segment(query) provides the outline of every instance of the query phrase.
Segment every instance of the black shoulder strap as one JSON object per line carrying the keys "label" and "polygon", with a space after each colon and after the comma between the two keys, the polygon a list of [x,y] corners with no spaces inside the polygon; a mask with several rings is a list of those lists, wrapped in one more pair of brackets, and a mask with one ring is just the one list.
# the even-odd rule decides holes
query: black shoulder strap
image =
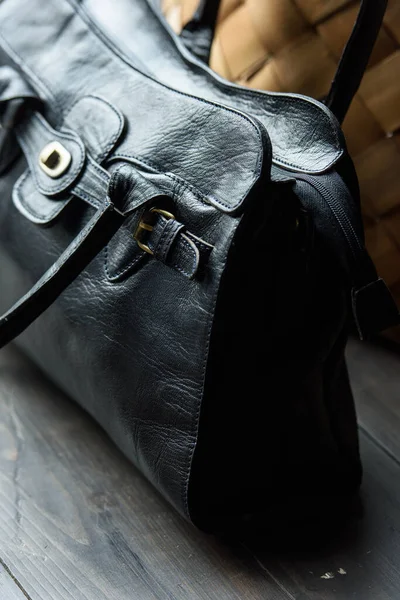
{"label": "black shoulder strap", "polygon": [[381,26],[387,5],[387,0],[362,0],[358,17],[348,42],[343,52],[336,74],[325,102],[336,116],[339,122],[343,122],[352,100],[360,85]]}
{"label": "black shoulder strap", "polygon": [[[108,185],[109,175],[104,171],[104,179],[98,184],[101,200],[95,213],[79,234],[36,284],[4,314],[0,316],[0,349],[22,332],[42,313],[46,310],[63,291],[85,268],[97,254],[101,251],[124,221],[124,215],[118,211],[108,196]],[[18,127],[28,130],[29,123],[35,128],[41,120],[40,114],[36,118],[34,108],[41,104],[38,97],[16,70],[10,67],[2,66],[0,70],[0,131],[6,134],[11,132],[26,149],[27,134],[22,131],[17,135]],[[83,175],[74,187],[75,196],[86,198],[85,178],[91,178],[94,169],[88,164]],[[6,154],[11,147],[9,137],[3,135],[0,139],[0,154]]]}
{"label": "black shoulder strap", "polygon": [[[326,100],[327,105],[342,123],[353,98],[359,87],[381,26],[387,5],[387,0],[361,0],[360,11],[351,35],[342,55],[338,68]],[[187,48],[201,60],[208,63],[212,41],[217,19],[220,0],[200,0],[198,8],[193,18],[184,28],[181,34],[182,40]]]}
{"label": "black shoulder strap", "polygon": [[0,317],[0,348],[6,345],[21,333],[56,300],[59,295],[70,285],[93,259],[105,246],[123,222],[122,216],[110,201],[99,208],[84,228],[58,259],[34,286],[21,298],[15,303],[13,307]]}

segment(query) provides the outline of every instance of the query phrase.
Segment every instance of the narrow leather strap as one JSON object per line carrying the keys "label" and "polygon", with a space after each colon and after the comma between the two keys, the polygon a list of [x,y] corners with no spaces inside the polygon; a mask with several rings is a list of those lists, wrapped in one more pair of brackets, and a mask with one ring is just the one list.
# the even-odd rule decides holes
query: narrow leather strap
{"label": "narrow leather strap", "polygon": [[194,278],[201,267],[205,265],[213,248],[213,246],[189,232],[181,222],[174,220],[169,220],[161,215],[157,215],[153,228],[146,241],[155,258],[170,267],[178,271],[182,274],[190,279]]}
{"label": "narrow leather strap", "polygon": [[360,85],[383,21],[387,5],[387,0],[362,0],[358,17],[348,42],[345,47],[329,93],[325,102],[338,119],[341,124]]}
{"label": "narrow leather strap", "polygon": [[[339,120],[339,123],[343,121],[353,98],[359,87],[370,57],[381,26],[387,5],[387,0],[361,0],[359,13],[351,35],[342,55],[336,74],[325,102]],[[181,33],[182,40],[188,49],[200,59],[208,63],[210,54],[211,46],[216,24],[220,0],[201,0],[197,10],[191,21],[184,27]]]}
{"label": "narrow leather strap", "polygon": [[123,216],[110,201],[99,208],[81,232],[73,241],[59,258],[32,288],[7,312],[0,319],[0,349],[21,333],[54,302],[59,295],[67,288],[103,248],[119,228],[125,218]]}

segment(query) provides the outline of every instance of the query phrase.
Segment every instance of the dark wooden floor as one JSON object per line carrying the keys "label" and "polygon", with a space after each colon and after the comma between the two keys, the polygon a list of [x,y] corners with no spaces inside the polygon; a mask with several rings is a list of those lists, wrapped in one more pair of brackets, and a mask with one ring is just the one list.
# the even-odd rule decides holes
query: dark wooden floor
{"label": "dark wooden floor", "polygon": [[400,356],[388,349],[351,341],[348,355],[359,412],[365,473],[363,492],[364,516],[353,520],[323,544],[314,544],[305,539],[277,544],[221,541],[198,532],[180,518],[125,459],[88,416],[45,379],[28,360],[12,348],[0,352],[0,600],[152,600],[177,599],[250,600],[254,599],[283,600],[400,599]]}

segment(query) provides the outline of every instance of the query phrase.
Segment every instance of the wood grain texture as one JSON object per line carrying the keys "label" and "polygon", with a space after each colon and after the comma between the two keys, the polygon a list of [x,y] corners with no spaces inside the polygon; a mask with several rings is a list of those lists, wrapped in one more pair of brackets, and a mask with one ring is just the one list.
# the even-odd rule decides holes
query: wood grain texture
{"label": "wood grain texture", "polygon": [[29,597],[9,572],[3,565],[0,560],[0,600],[30,600]]}
{"label": "wood grain texture", "polygon": [[351,340],[347,349],[347,358],[352,379],[352,386],[356,398],[360,427],[395,460],[400,461],[400,346],[384,342],[373,344]]}
{"label": "wood grain texture", "polygon": [[125,600],[152,600],[202,598],[221,600],[269,598],[273,600],[282,600],[288,597],[276,582],[261,569],[250,569],[247,561],[224,548],[216,541],[198,532],[179,517],[128,462],[89,417],[45,380],[36,369],[15,351],[6,350],[1,356],[0,379],[1,410],[0,415],[1,439],[0,500],[0,551],[6,564],[34,600]]}
{"label": "wood grain texture", "polygon": [[364,515],[345,524],[344,528],[322,542],[309,544],[306,533],[298,539],[267,540],[219,540],[198,532],[179,517],[120,453],[91,419],[43,377],[31,363],[13,348],[0,352],[0,558],[8,570],[0,569],[0,600],[165,600],[265,600],[346,600],[351,597],[366,600],[397,600],[400,596],[400,469],[398,458],[400,449],[396,440],[396,427],[400,426],[396,401],[399,391],[399,356],[387,350],[352,342],[348,352],[360,413],[365,476],[363,489]]}

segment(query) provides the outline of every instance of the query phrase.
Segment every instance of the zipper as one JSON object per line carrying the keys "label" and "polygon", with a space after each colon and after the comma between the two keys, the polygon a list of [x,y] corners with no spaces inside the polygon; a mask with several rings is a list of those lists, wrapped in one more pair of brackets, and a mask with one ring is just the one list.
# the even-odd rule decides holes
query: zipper
{"label": "zipper", "polygon": [[[331,211],[341,231],[355,266],[360,266],[365,260],[367,252],[363,242],[361,241],[352,224],[351,220],[347,214],[343,206],[343,202],[338,195],[333,194],[330,189],[323,184],[316,176],[312,176],[305,174],[296,174],[296,180],[300,180],[310,184],[319,194]],[[344,200],[350,203],[353,202],[345,186],[342,182],[341,187],[344,193],[348,197]],[[336,179],[341,179],[338,175]]]}
{"label": "zipper", "polygon": [[[328,175],[316,176],[300,173],[292,173],[297,182],[304,182],[309,185],[318,196],[320,202],[313,203],[309,193],[305,194],[300,185],[296,187],[299,196],[314,215],[314,221],[317,228],[323,228],[330,245],[331,249],[338,259],[348,278],[352,313],[360,338],[363,339],[371,334],[379,332],[386,328],[400,323],[399,311],[390,292],[385,283],[379,276],[365,246],[362,234],[361,214],[356,214],[358,210],[344,182],[336,172]],[[360,219],[360,233],[357,233],[356,228],[353,223],[357,223],[356,219]],[[330,188],[334,187],[335,191]]]}

